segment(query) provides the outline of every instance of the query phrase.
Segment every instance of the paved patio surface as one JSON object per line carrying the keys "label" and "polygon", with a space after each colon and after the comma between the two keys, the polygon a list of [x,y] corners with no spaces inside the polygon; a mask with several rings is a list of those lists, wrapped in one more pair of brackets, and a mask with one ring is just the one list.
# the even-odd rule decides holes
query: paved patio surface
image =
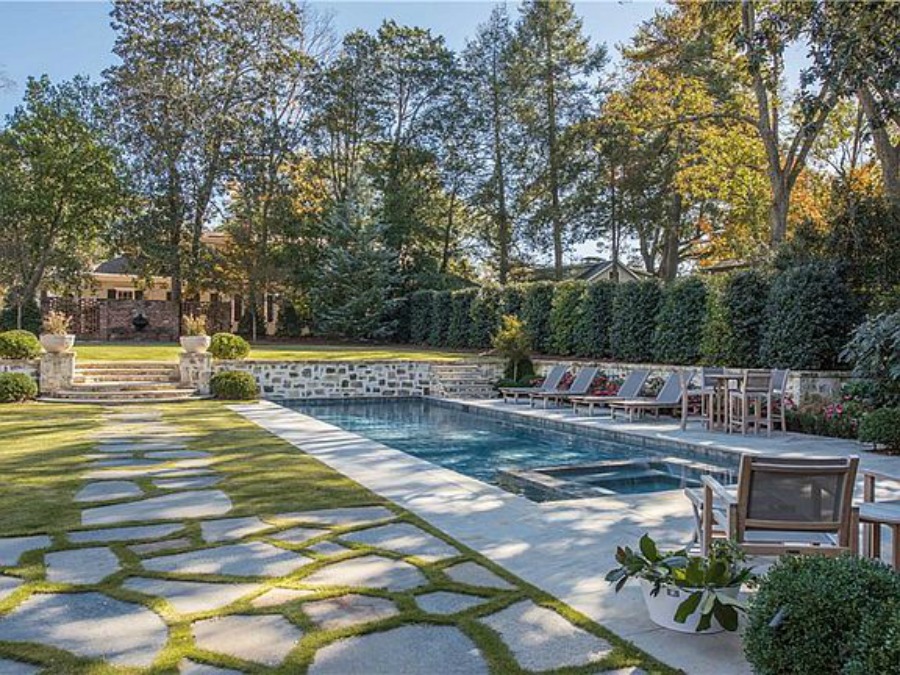
{"label": "paved patio surface", "polygon": [[[682,546],[691,539],[693,523],[689,505],[679,491],[541,503],[535,503],[479,481],[432,464],[270,402],[233,407],[244,416],[418,516],[528,582],[552,594],[667,664],[696,675],[750,674],[737,633],[700,636],[678,634],[661,629],[649,621],[637,588],[631,585],[617,595],[603,579],[605,571],[614,566],[613,555],[616,545],[633,544],[646,531],[665,545]],[[643,422],[631,423],[573,416],[568,410],[538,409],[492,401],[467,401],[463,404],[495,414],[522,415],[551,423],[563,422],[632,435],[632,439],[684,443],[723,451],[825,456],[861,454],[862,466],[900,473],[900,459],[867,453],[858,443],[790,434],[775,434],[771,438],[713,433],[694,427],[682,432],[676,423]],[[501,624],[502,615],[493,620]]]}
{"label": "paved patio surface", "polygon": [[[50,539],[48,536],[0,537],[0,642],[56,648],[80,657],[140,669],[159,666],[158,657],[174,641],[193,640],[193,648],[178,666],[181,673],[233,673],[279,667],[300,650],[313,650],[309,673],[345,675],[459,674],[500,673],[482,650],[475,625],[492,628],[508,656],[524,669],[545,670],[563,666],[597,665],[612,652],[613,644],[535,602],[511,577],[507,579],[480,565],[451,543],[403,519],[404,515],[381,506],[230,516],[233,503],[222,489],[192,480],[160,480],[192,466],[194,454],[149,457],[150,461],[135,462],[132,488],[123,491],[120,467],[102,468],[84,458],[82,528]],[[143,414],[106,412],[106,425],[98,436],[135,460],[148,460],[148,448],[178,434],[151,411]],[[240,410],[304,444],[317,438],[318,451],[330,458],[332,452],[343,453],[349,440],[364,455],[372,451],[371,446],[273,405],[242,407]],[[60,673],[53,665],[42,670],[41,656],[22,656],[22,662],[0,657],[0,673]],[[45,564],[45,578],[22,583],[25,565]],[[189,619],[189,637],[171,632],[172,617]],[[214,461],[204,466],[204,476],[218,477]],[[441,500],[441,492],[421,495],[431,504]]]}

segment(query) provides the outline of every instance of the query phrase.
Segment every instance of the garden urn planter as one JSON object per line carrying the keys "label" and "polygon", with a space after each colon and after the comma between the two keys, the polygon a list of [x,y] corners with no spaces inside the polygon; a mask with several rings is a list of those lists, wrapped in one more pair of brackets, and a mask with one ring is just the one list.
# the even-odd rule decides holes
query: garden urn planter
{"label": "garden urn planter", "polygon": [[39,336],[40,343],[46,352],[52,354],[58,354],[70,351],[75,344],[76,336],[72,334],[52,334],[46,333]]}
{"label": "garden urn planter", "polygon": [[185,352],[191,354],[201,354],[207,351],[211,343],[211,337],[204,335],[200,335],[198,336],[184,336],[180,337],[180,343]]}
{"label": "garden urn planter", "polygon": [[[697,632],[696,628],[700,619],[700,611],[695,612],[687,617],[684,623],[675,622],[675,615],[679,605],[691,595],[696,589],[688,589],[665,585],[661,587],[659,594],[654,597],[650,594],[654,586],[651,582],[641,579],[640,583],[645,603],[652,621],[663,628],[679,632],[706,635],[722,632],[724,629],[713,619],[710,628],[703,631]],[[719,589],[720,593],[737,598],[740,591],[740,586]]]}

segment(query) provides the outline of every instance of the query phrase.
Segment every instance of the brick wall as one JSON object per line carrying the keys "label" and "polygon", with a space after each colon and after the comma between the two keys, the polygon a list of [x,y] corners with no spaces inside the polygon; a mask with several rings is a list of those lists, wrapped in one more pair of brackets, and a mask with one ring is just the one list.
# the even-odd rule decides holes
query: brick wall
{"label": "brick wall", "polygon": [[[160,340],[176,340],[179,332],[178,327],[179,315],[177,303],[168,301],[142,300],[103,300],[99,302],[100,320],[100,329],[98,338],[102,340],[145,340],[149,341]],[[143,315],[149,322],[141,332],[135,327],[133,321],[137,315]]]}

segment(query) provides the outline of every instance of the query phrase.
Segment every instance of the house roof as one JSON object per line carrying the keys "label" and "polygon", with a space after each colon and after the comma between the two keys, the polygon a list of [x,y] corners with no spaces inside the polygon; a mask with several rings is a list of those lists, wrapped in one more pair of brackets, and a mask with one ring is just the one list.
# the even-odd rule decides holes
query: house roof
{"label": "house roof", "polygon": [[130,258],[126,256],[121,256],[105,261],[95,267],[93,271],[96,273],[109,274],[116,274],[125,275],[134,273],[134,267]]}
{"label": "house roof", "polygon": [[[604,259],[590,258],[581,262],[562,266],[562,280],[580,280],[589,281],[607,272],[613,266],[613,261]],[[555,280],[555,271],[553,267],[537,268],[532,272],[532,279],[536,281]],[[624,265],[620,260],[618,264],[620,270],[624,271],[636,280],[644,275],[643,271]]]}

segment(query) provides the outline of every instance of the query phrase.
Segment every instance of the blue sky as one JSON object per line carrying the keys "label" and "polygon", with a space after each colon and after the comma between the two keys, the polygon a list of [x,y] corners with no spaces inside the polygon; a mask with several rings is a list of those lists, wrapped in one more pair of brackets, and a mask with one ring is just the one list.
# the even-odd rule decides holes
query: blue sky
{"label": "blue sky", "polygon": [[[87,74],[95,79],[116,57],[110,52],[115,36],[109,25],[109,4],[105,2],[43,2],[36,0],[9,2],[0,1],[0,67],[16,85],[0,94],[0,116],[10,113],[20,99],[27,77],[46,73],[54,80],[67,79],[77,74]],[[409,2],[379,2],[369,0],[348,2],[312,2],[312,6],[332,14],[334,27],[341,34],[360,27],[372,31],[387,17],[400,23],[426,27],[444,36],[451,48],[460,49],[478,24],[487,18],[495,3],[478,1],[460,2],[425,1]],[[641,21],[651,16],[660,3],[605,1],[575,3],[577,10],[584,20],[585,31],[595,43],[606,43],[614,53],[614,44],[628,40]],[[513,13],[517,3],[509,3]]]}

